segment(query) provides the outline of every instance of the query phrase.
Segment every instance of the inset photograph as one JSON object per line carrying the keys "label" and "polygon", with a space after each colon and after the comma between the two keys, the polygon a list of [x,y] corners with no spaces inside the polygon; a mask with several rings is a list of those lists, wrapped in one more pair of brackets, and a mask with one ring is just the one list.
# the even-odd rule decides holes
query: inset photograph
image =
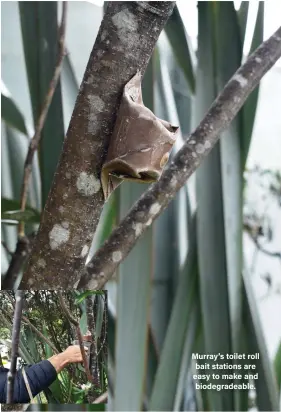
{"label": "inset photograph", "polygon": [[11,291],[0,291],[0,404],[103,404],[107,402],[107,292],[103,290],[89,291],[70,291],[64,292],[47,290],[35,291],[19,291],[15,292]]}

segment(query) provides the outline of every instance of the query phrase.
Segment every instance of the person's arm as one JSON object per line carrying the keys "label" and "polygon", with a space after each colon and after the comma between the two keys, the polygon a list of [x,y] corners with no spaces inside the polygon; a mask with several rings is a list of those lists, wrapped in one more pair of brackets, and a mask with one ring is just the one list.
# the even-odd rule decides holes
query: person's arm
{"label": "person's arm", "polygon": [[[59,372],[70,363],[78,363],[82,362],[82,357],[79,345],[74,345],[69,347],[63,352],[48,359],[27,367],[25,369],[32,395],[35,396],[54,382]],[[26,387],[21,371],[17,371],[15,378],[13,401],[13,403],[29,403],[30,399]],[[5,403],[7,394],[7,379],[8,369],[3,369],[5,370],[0,372],[0,403]],[[89,349],[85,348],[86,352]]]}
{"label": "person's arm", "polygon": [[[25,370],[32,394],[34,397],[40,392],[45,389],[54,382],[57,376],[56,370],[52,364],[47,360],[42,361],[33,365],[25,367]],[[30,399],[24,380],[21,370],[16,372],[14,386],[13,399],[13,403],[29,403]],[[0,372],[0,403],[6,403],[7,391],[7,381],[8,369],[3,370],[5,371]]]}

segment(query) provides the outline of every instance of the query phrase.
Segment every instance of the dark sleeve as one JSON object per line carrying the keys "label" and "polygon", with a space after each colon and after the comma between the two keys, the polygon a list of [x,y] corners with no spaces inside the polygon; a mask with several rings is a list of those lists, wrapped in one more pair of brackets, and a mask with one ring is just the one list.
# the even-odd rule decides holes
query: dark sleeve
{"label": "dark sleeve", "polygon": [[[57,377],[57,373],[55,369],[51,363],[47,360],[44,360],[38,363],[24,368],[27,376],[31,391],[33,396],[35,396],[40,392],[45,389],[53,383]],[[30,400],[22,374],[21,370],[17,372],[15,378],[14,388],[13,403],[29,403]],[[6,403],[7,389],[7,379],[8,369],[0,370],[0,403]]]}

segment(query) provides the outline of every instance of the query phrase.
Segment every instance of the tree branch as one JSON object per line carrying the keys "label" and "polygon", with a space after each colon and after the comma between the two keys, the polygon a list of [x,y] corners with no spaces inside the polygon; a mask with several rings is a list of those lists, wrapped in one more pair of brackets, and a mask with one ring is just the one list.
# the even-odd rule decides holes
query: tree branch
{"label": "tree branch", "polygon": [[68,308],[61,292],[59,291],[57,291],[60,304],[64,312],[70,323],[74,325],[75,327],[79,326],[79,322],[73,317]]}
{"label": "tree branch", "polygon": [[118,106],[124,86],[138,71],[144,72],[161,31],[173,9],[175,2],[129,2],[109,2],[92,51],[77,98],[53,184],[44,210],[38,235],[25,273],[20,288],[25,289],[58,289],[72,288],[80,278],[81,271],[85,264],[86,257],[99,221],[104,201],[100,178],[101,169],[115,121]]}
{"label": "tree branch", "polygon": [[19,344],[20,332],[21,321],[23,305],[24,295],[24,291],[19,289],[16,293],[16,300],[14,316],[13,322],[12,339],[12,345],[11,362],[10,369],[7,376],[7,404],[11,404],[13,402],[13,398],[14,382],[15,378],[17,361]]}
{"label": "tree branch", "polygon": [[[51,80],[47,94],[43,103],[43,107],[36,126],[34,135],[30,142],[24,166],[24,173],[21,191],[20,206],[21,211],[25,211],[27,199],[29,182],[32,170],[32,162],[39,145],[43,128],[47,117],[48,111],[52,101],[60,75],[62,66],[63,58],[65,54],[65,37],[66,23],[67,1],[63,1],[63,6],[61,23],[58,31],[59,35],[58,41],[59,45],[58,57],[53,77]],[[19,222],[18,229],[18,239],[15,253],[14,253],[2,285],[2,289],[13,289],[18,276],[28,258],[31,251],[31,246],[29,240],[24,231],[24,222]]]}
{"label": "tree branch", "polygon": [[91,374],[88,363],[87,357],[84,346],[83,339],[83,338],[79,324],[76,327],[77,338],[78,338],[81,354],[82,355],[84,368],[87,376],[88,381],[94,384],[96,383],[94,379]]}
{"label": "tree branch", "polygon": [[281,26],[274,34],[257,49],[237,71],[214,102],[204,118],[175,157],[171,164],[163,173],[159,181],[152,185],[142,196],[96,254],[83,271],[82,277],[77,288],[101,289],[114,273],[119,264],[123,261],[140,237],[166,207],[186,181],[207,156],[218,140],[221,132],[226,129],[239,111],[247,98],[267,71],[271,68],[281,55]]}
{"label": "tree branch", "polygon": [[249,236],[254,243],[257,249],[261,252],[268,256],[277,258],[281,260],[281,252],[277,251],[270,251],[264,248],[263,245],[261,245],[258,239],[258,237],[254,236],[250,231],[246,230]]}
{"label": "tree branch", "polygon": [[1,285],[3,290],[10,290],[14,289],[15,284],[17,280],[18,276],[24,265],[27,260],[32,248],[32,246],[34,239],[34,234],[27,236],[20,236],[18,239],[16,249],[14,253],[12,254],[12,258],[10,262],[9,267],[3,280]]}
{"label": "tree branch", "polygon": [[38,337],[51,347],[51,348],[55,354],[58,354],[59,352],[49,339],[42,334],[31,322],[26,316],[22,316],[22,318],[23,322],[27,324],[38,336]]}
{"label": "tree branch", "polygon": [[83,359],[83,363],[87,377],[87,378],[91,383],[95,383],[93,378],[90,372],[87,360],[87,356],[85,352],[83,341],[83,338],[79,324],[79,322],[73,317],[68,308],[64,300],[62,293],[58,290],[58,297],[62,308],[66,316],[70,322],[71,323],[75,326],[77,335],[77,340],[78,338],[81,354]]}
{"label": "tree branch", "polygon": [[[49,108],[51,104],[56,87],[60,76],[62,65],[63,60],[65,53],[65,37],[66,23],[67,1],[64,1],[63,4],[61,23],[58,31],[59,35],[58,44],[59,42],[59,48],[57,61],[53,77],[51,80],[48,91],[43,104],[42,110],[40,115],[35,129],[35,133],[32,139],[31,139],[24,167],[24,174],[22,186],[20,203],[21,211],[25,210],[27,198],[28,191],[28,187],[32,169],[32,164],[34,156],[40,142],[41,137],[41,133],[43,129],[48,112]],[[24,237],[24,222],[20,222],[18,228],[19,237]]]}

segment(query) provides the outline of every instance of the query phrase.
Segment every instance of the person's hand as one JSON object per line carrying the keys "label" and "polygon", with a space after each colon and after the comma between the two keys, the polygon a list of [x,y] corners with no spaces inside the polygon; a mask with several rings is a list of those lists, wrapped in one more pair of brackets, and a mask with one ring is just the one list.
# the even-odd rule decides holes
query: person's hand
{"label": "person's hand", "polygon": [[[65,367],[69,364],[72,363],[79,363],[83,361],[79,345],[73,345],[68,347],[65,351],[57,355],[55,355],[48,359],[49,362],[53,365],[57,372],[58,373]],[[87,355],[88,348],[84,347],[86,353]]]}
{"label": "person's hand", "polygon": [[[63,352],[64,356],[68,359],[68,363],[76,363],[83,362],[82,354],[81,353],[80,346],[78,345],[74,345],[70,346]],[[88,348],[84,346],[84,348],[87,355]]]}

